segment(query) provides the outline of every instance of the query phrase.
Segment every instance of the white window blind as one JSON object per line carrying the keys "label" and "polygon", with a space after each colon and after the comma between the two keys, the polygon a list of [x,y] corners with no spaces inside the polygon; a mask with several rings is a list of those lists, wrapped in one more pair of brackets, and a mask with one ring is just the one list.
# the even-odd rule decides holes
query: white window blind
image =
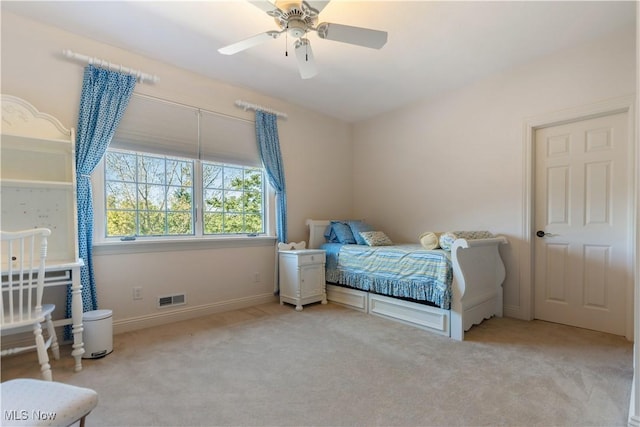
{"label": "white window blind", "polygon": [[255,126],[253,122],[235,118],[187,106],[134,94],[131,99],[112,141],[109,147],[135,151],[159,154],[250,166],[261,166],[255,135]]}
{"label": "white window blind", "polygon": [[150,153],[191,158],[197,158],[198,152],[198,109],[140,96],[132,96],[128,106],[116,131],[110,147]]}
{"label": "white window blind", "polygon": [[246,121],[235,119],[201,110],[200,123],[201,160],[216,161],[247,166],[261,166],[255,134],[255,123]]}

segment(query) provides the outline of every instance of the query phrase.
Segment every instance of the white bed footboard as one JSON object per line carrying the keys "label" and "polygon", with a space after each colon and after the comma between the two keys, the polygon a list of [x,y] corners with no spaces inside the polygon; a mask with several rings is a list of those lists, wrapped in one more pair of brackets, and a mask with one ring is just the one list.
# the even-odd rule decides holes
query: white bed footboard
{"label": "white bed footboard", "polygon": [[[499,245],[509,243],[503,236],[492,238],[472,240],[459,239],[454,242],[451,249],[453,274],[451,310],[445,310],[387,297],[379,298],[369,294],[368,303],[351,305],[351,301],[361,301],[360,294],[367,294],[362,291],[342,289],[336,287],[328,287],[328,299],[340,303],[368,313],[381,315],[447,335],[456,340],[463,340],[465,331],[484,320],[494,316],[503,316],[503,297],[502,284],[505,278],[505,268],[499,253]],[[317,249],[326,242],[324,232],[330,221],[326,220],[306,220],[310,231],[308,248]],[[425,317],[431,319],[437,314],[442,317],[444,323],[440,327],[440,321],[425,323]],[[371,308],[377,306],[384,308],[380,313]],[[371,301],[373,296],[375,301]]]}
{"label": "white bed footboard", "polygon": [[452,296],[450,320],[451,324],[451,337],[458,340],[463,340],[464,334],[470,327],[483,321],[495,315],[501,317],[503,312],[503,293],[502,284],[505,278],[505,268],[499,253],[499,245],[507,243],[507,239],[501,236],[494,238],[473,240],[459,239],[455,241],[451,248],[454,279],[452,285]]}

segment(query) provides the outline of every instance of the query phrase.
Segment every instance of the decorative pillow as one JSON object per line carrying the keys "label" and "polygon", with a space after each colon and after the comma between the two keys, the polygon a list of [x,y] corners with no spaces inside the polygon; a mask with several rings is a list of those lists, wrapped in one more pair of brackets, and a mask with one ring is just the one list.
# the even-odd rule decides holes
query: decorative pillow
{"label": "decorative pillow", "polygon": [[381,231],[367,231],[365,232],[360,232],[360,236],[363,238],[367,245],[372,246],[384,246],[393,245],[393,243],[385,233]]}
{"label": "decorative pillow", "polygon": [[364,232],[373,231],[373,229],[371,225],[363,221],[359,220],[346,221],[349,226],[355,239],[357,244],[361,245],[365,245],[367,244],[360,234],[360,232]]}
{"label": "decorative pillow", "polygon": [[456,239],[461,238],[469,240],[488,238],[496,237],[489,231],[454,231],[452,232],[447,232],[442,234],[439,239],[440,247],[445,250],[450,250],[453,243]]}
{"label": "decorative pillow", "polygon": [[338,239],[333,229],[333,228],[332,224],[329,224],[326,228],[324,234],[325,240],[329,243],[338,243]]}
{"label": "decorative pillow", "polygon": [[347,223],[340,221],[331,221],[332,229],[336,236],[339,243],[346,244],[355,244],[357,243],[349,225]]}
{"label": "decorative pillow", "polygon": [[426,232],[421,234],[419,240],[424,249],[428,250],[432,250],[440,248],[439,237],[439,233],[431,232]]}

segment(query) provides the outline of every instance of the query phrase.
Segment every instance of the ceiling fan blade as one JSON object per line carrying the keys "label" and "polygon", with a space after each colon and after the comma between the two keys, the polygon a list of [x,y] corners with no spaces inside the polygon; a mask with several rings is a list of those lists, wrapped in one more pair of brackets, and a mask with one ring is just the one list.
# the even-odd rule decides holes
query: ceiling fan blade
{"label": "ceiling fan blade", "polygon": [[306,0],[305,3],[311,8],[315,10],[319,14],[326,6],[328,4],[330,0]]}
{"label": "ceiling fan blade", "polygon": [[379,49],[383,47],[387,41],[387,32],[383,31],[332,23],[322,23],[317,26],[318,36],[321,38],[336,41],[372,48]]}
{"label": "ceiling fan blade", "polygon": [[308,79],[315,76],[317,74],[317,70],[315,61],[309,40],[305,38],[302,38],[295,42],[295,50],[299,71],[302,79]]}
{"label": "ceiling fan blade", "polygon": [[223,47],[218,49],[219,53],[227,55],[231,55],[263,43],[269,40],[278,38],[282,32],[274,31],[269,31],[248,38],[232,44]]}
{"label": "ceiling fan blade", "polygon": [[274,3],[274,1],[268,0],[249,0],[247,1],[256,7],[266,12],[269,12],[277,8]]}

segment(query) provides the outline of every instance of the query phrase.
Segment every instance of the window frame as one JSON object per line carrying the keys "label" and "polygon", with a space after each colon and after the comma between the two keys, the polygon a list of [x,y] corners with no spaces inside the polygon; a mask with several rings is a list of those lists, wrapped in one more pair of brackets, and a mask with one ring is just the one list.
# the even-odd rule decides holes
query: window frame
{"label": "window frame", "polygon": [[[92,194],[94,213],[93,247],[98,248],[98,253],[122,253],[125,247],[132,252],[151,252],[159,250],[188,249],[207,247],[226,247],[249,246],[272,244],[276,241],[275,230],[275,192],[268,182],[266,171],[262,167],[263,175],[263,216],[264,232],[254,236],[252,233],[244,234],[204,234],[203,215],[203,170],[202,163],[217,163],[211,160],[185,159],[193,162],[194,166],[193,192],[194,196],[194,235],[135,236],[135,240],[129,240],[123,241],[121,237],[106,237],[106,215],[105,158],[103,157],[91,174]],[[118,150],[153,156],[162,156],[161,154],[119,149]],[[248,167],[244,165],[234,165],[224,162],[216,162],[235,167]],[[178,156],[166,155],[165,157],[183,159]]]}
{"label": "window frame", "polygon": [[[267,187],[267,177],[265,169],[261,167],[238,165],[207,160],[203,160],[199,162],[201,180],[199,178],[198,183],[202,185],[199,195],[202,203],[199,211],[201,216],[202,232],[203,236],[217,236],[246,234],[249,235],[263,235],[267,233],[267,225],[265,219],[266,211],[267,207],[266,203]],[[218,190],[222,192],[223,196],[223,206],[220,212],[224,215],[231,213],[225,207],[227,194],[232,191],[241,193],[244,201],[245,189],[239,190],[233,190],[226,185],[227,174],[231,169],[241,170],[244,182],[246,170],[261,170],[261,181],[260,179],[261,190],[262,208],[260,214],[262,218],[262,225],[263,231],[258,233],[251,231],[243,233],[206,233],[205,214],[215,214],[215,211],[205,211],[205,196],[204,194],[206,190]],[[206,165],[213,167],[223,167],[222,185],[219,188],[211,187],[204,188],[204,170]],[[245,205],[242,210],[234,213],[240,213],[245,217],[253,212],[247,211]]]}
{"label": "window frame", "polygon": [[[195,161],[190,159],[124,150],[112,149],[105,154],[106,159],[111,153],[118,157],[122,156],[124,163],[115,163],[116,165],[131,166],[133,170],[129,172],[129,176],[122,180],[117,179],[105,180],[105,224],[109,219],[109,212],[117,212],[133,214],[134,218],[134,227],[138,232],[143,228],[144,218],[149,215],[161,215],[162,219],[160,226],[156,231],[144,234],[135,234],[136,237],[154,237],[177,236],[188,237],[196,234],[195,224],[193,220],[195,212],[194,182],[197,177],[195,173]],[[107,182],[111,182],[114,186],[130,187],[136,198],[133,202],[133,206],[125,207],[120,206],[113,209],[107,208]],[[189,172],[187,178],[191,181],[191,185],[177,185],[173,183],[167,182],[167,169],[173,163],[189,166]],[[179,188],[187,189],[191,195],[191,202],[187,210],[179,210],[171,209],[170,198],[173,189]],[[169,225],[169,219],[172,214],[189,214],[189,232],[181,234],[171,232]],[[160,192],[159,209],[147,210],[140,204],[143,199],[138,199],[141,191]],[[115,236],[105,236],[105,238],[121,238],[132,236],[128,233]],[[143,173],[146,169],[145,164],[153,167],[143,177]],[[152,202],[157,202],[156,198],[151,198]],[[122,175],[116,171],[115,175]]]}

